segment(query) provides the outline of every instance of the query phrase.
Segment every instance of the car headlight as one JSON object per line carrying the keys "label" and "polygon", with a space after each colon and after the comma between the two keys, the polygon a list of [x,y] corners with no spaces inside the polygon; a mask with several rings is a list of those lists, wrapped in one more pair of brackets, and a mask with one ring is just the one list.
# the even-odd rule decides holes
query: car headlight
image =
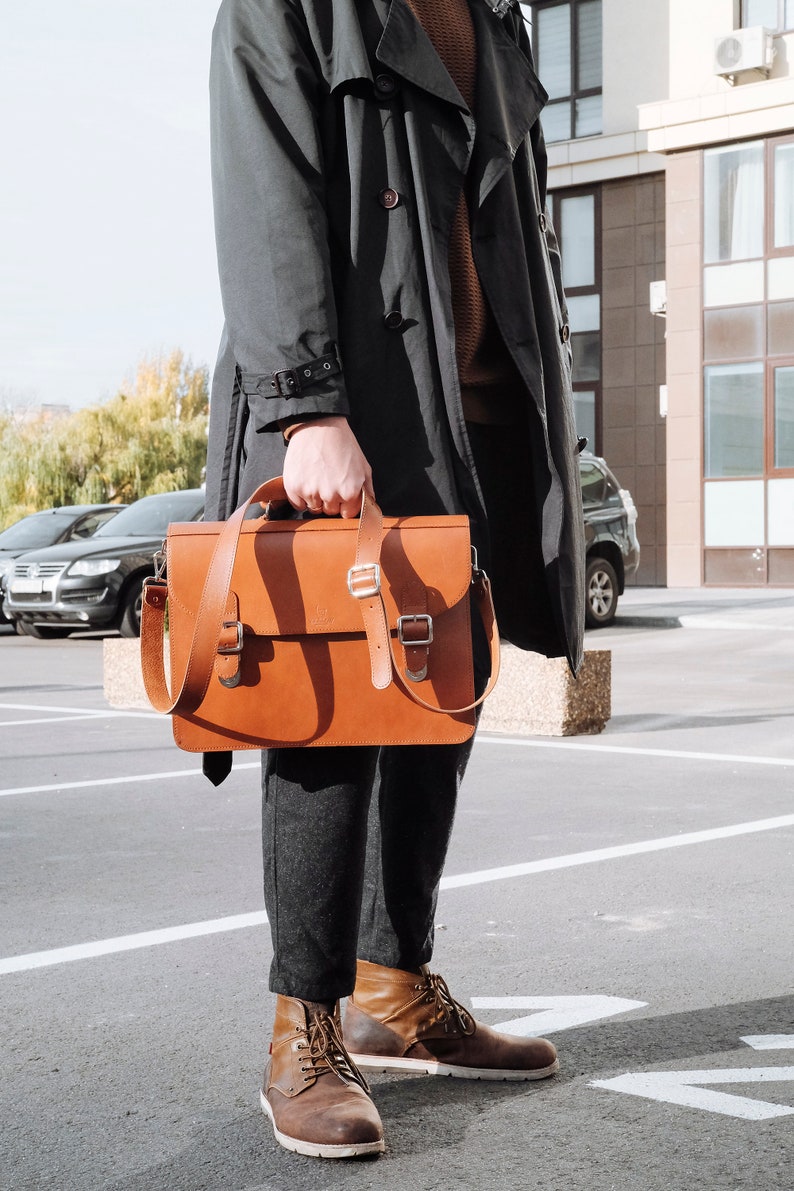
{"label": "car headlight", "polygon": [[98,576],[110,573],[119,567],[121,559],[106,558],[104,559],[82,559],[75,562],[68,568],[67,574],[73,576]]}

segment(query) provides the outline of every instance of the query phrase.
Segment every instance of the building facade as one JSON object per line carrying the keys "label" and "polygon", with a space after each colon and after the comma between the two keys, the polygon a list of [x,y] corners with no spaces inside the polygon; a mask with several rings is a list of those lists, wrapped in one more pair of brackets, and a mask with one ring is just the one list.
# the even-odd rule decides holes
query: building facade
{"label": "building facade", "polygon": [[540,75],[550,96],[544,119],[549,151],[551,204],[563,249],[571,314],[578,426],[635,496],[643,560],[635,582],[670,586],[794,584],[794,0],[545,0],[525,5]]}

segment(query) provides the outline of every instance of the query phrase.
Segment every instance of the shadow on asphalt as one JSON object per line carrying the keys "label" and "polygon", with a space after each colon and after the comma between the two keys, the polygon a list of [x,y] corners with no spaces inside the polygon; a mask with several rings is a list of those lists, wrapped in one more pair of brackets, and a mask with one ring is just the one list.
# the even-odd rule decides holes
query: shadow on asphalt
{"label": "shadow on asphalt", "polygon": [[768,723],[778,720],[791,718],[791,713],[782,710],[756,715],[730,715],[720,716],[698,715],[665,715],[645,714],[612,716],[608,722],[609,734],[627,732],[658,732],[684,728],[699,729],[734,727],[747,724]]}
{"label": "shadow on asphalt", "polygon": [[292,1154],[275,1143],[270,1124],[262,1113],[251,1112],[224,1122],[198,1128],[191,1146],[170,1160],[116,1181],[103,1182],[102,1191],[151,1191],[165,1187],[170,1191],[282,1191],[333,1191],[337,1188],[373,1191],[412,1185],[406,1169],[421,1169],[432,1153],[432,1182],[414,1184],[418,1190],[456,1185],[444,1182],[444,1150],[451,1151],[457,1168],[465,1152],[467,1133],[487,1114],[509,1102],[552,1095],[559,1089],[559,1080],[522,1084],[492,1083],[398,1075],[374,1077],[370,1080],[375,1101],[386,1125],[387,1151],[381,1158],[325,1161]]}
{"label": "shadow on asphalt", "polygon": [[448,1151],[460,1178],[460,1163],[480,1124],[487,1128],[487,1114],[532,1100],[534,1107],[526,1112],[526,1120],[540,1120],[568,1084],[671,1064],[682,1070],[701,1067],[703,1058],[747,1050],[741,1065],[759,1066],[755,1053],[739,1041],[743,1035],[790,1033],[794,1025],[794,997],[789,996],[661,1016],[591,1024],[558,1036],[563,1068],[561,1076],[545,1083],[509,1084],[394,1076],[380,1076],[372,1080],[374,1098],[387,1125],[387,1152],[379,1160],[324,1162],[287,1153],[275,1143],[267,1120],[257,1112],[197,1127],[191,1146],[164,1162],[113,1182],[103,1182],[103,1191],[150,1191],[156,1187],[174,1191],[309,1191],[335,1191],[336,1187],[366,1191],[404,1185],[403,1180],[433,1154],[426,1171],[432,1187],[450,1186],[444,1182],[444,1151]]}

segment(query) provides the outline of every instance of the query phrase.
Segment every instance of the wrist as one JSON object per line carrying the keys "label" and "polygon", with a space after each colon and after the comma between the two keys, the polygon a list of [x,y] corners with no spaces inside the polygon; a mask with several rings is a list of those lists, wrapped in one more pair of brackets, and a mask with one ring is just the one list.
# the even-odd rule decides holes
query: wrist
{"label": "wrist", "polygon": [[289,443],[293,435],[299,431],[309,426],[329,426],[348,421],[345,417],[340,415],[329,416],[325,415],[308,416],[302,417],[298,415],[291,418],[279,420],[279,425],[285,442]]}

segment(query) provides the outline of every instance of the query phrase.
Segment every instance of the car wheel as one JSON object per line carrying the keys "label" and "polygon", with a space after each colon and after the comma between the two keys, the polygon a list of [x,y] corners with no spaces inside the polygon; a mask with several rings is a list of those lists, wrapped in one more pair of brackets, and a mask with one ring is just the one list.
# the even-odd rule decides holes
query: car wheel
{"label": "car wheel", "polygon": [[616,573],[612,565],[604,558],[593,558],[587,563],[586,578],[585,622],[588,627],[601,627],[609,624],[614,620],[618,599],[618,582]]}
{"label": "car wheel", "polygon": [[137,581],[127,590],[122,607],[119,622],[119,631],[123,637],[131,638],[140,637],[140,631],[142,600],[143,579]]}
{"label": "car wheel", "polygon": [[60,639],[68,637],[74,629],[70,627],[55,625],[40,625],[29,623],[18,622],[21,627],[21,633],[36,639],[44,640],[53,639]]}

